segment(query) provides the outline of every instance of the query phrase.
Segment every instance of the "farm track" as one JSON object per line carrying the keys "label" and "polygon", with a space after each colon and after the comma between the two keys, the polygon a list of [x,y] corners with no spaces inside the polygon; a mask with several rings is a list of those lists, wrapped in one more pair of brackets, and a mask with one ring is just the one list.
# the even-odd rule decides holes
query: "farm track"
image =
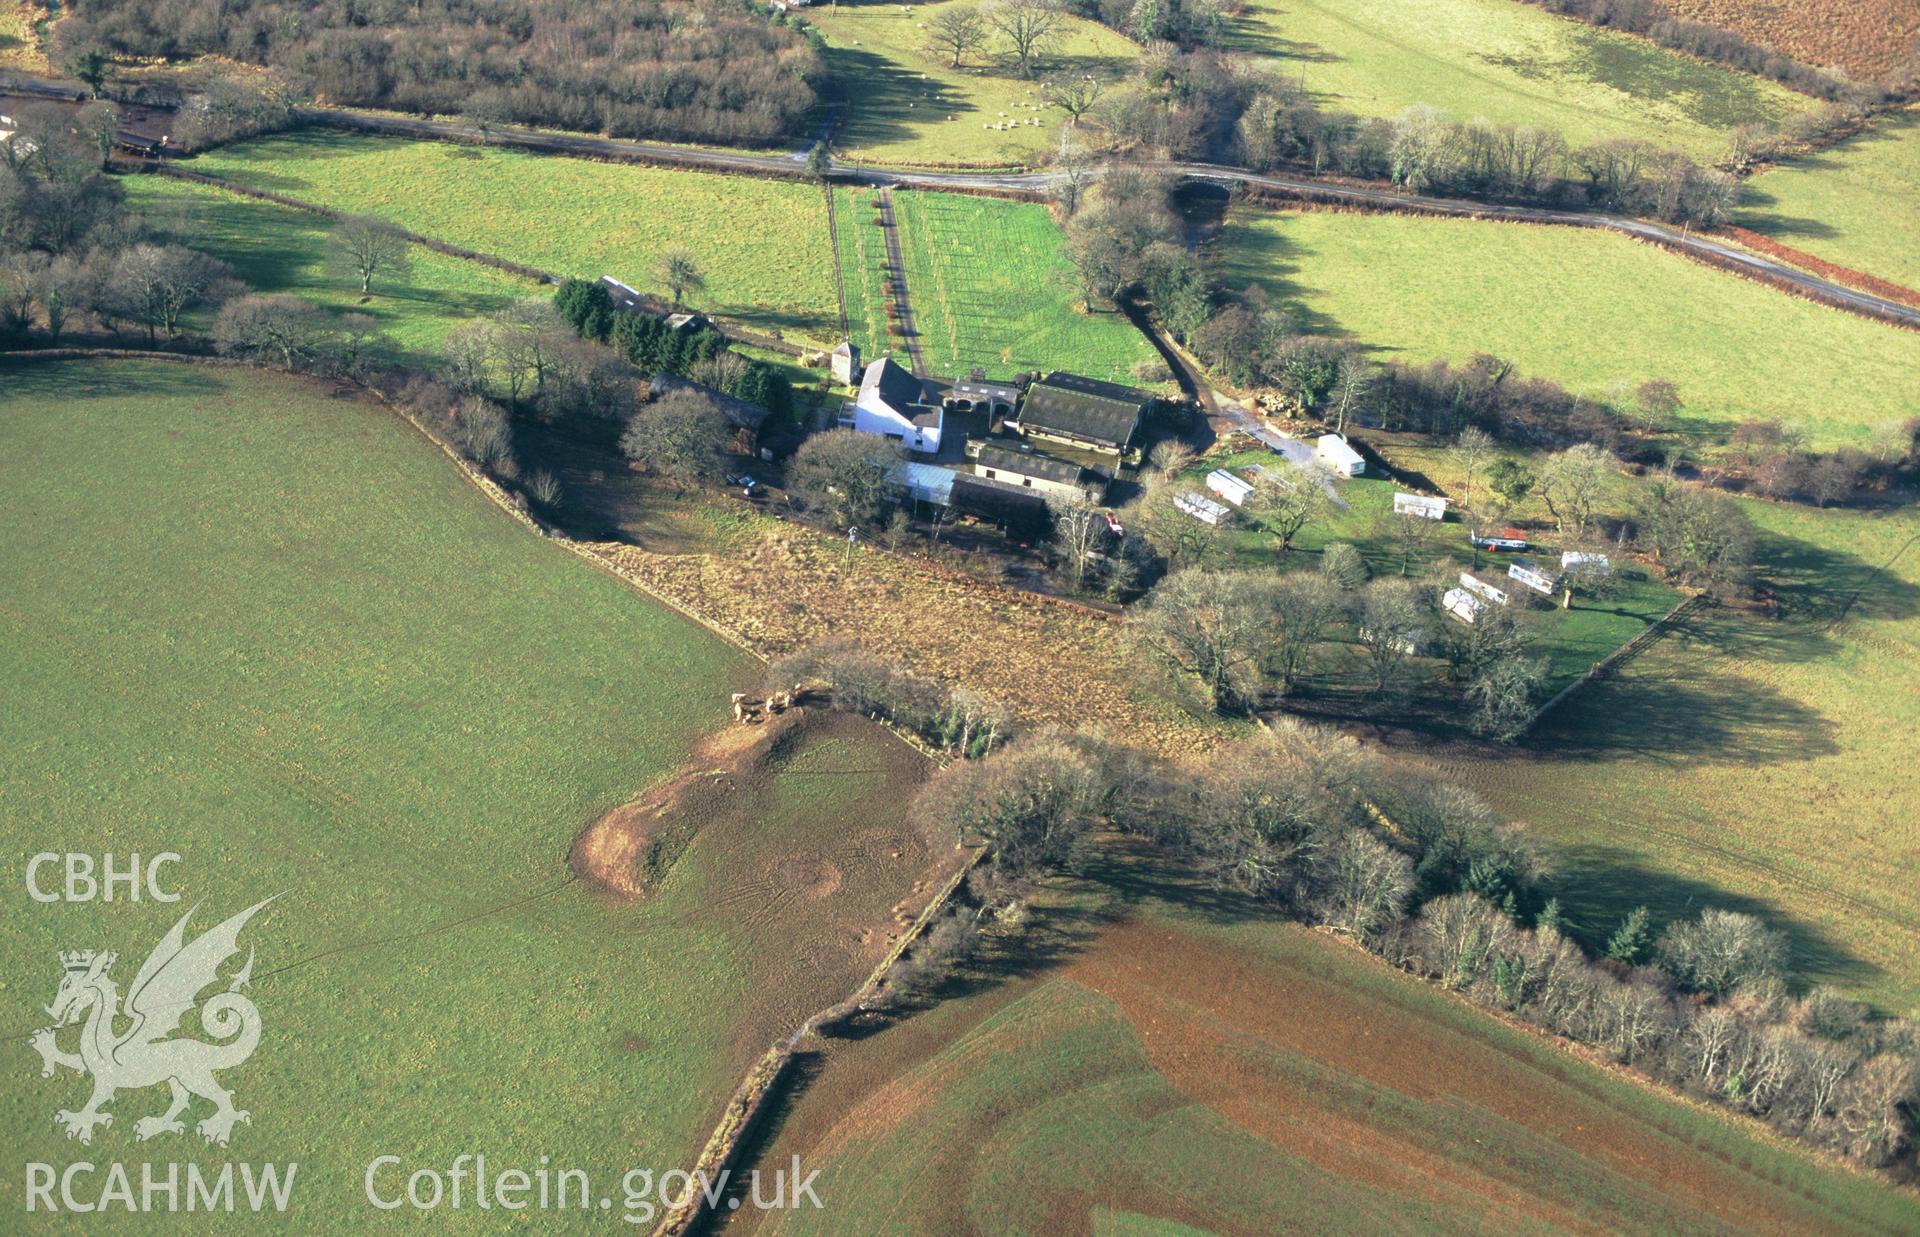
{"label": "farm track", "polygon": [[922,352],[917,322],[912,307],[899,235],[898,218],[895,211],[890,188],[882,186],[876,197],[879,210],[879,219],[886,246],[889,285],[897,306],[897,322],[905,343],[913,373],[918,377],[925,378],[929,372]]}

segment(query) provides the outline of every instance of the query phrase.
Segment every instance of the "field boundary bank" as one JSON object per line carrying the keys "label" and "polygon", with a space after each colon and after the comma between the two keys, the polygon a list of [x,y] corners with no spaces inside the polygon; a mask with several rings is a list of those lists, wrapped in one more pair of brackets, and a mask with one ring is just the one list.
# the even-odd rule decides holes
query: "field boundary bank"
{"label": "field boundary bank", "polygon": [[[977,867],[990,855],[989,848],[977,848],[926,904],[910,926],[850,996],[813,1014],[789,1035],[773,1044],[748,1072],[732,1096],[693,1167],[693,1181],[717,1181],[719,1173],[733,1167],[743,1142],[754,1132],[771,1103],[783,1094],[783,1085],[790,1077],[790,1067],[802,1040],[819,1028],[854,1013],[877,991],[887,971],[920,939]],[[696,1183],[688,1186],[691,1196],[678,1207],[669,1210],[652,1231],[651,1237],[683,1237],[713,1211]]]}
{"label": "field boundary bank", "polygon": [[1539,707],[1528,719],[1521,733],[1529,731],[1546,715],[1583,687],[1607,675],[1637,655],[1667,631],[1683,616],[1708,605],[1704,594],[1695,594],[1684,598],[1665,614],[1591,667],[1583,674]]}
{"label": "field boundary bank", "polygon": [[850,341],[850,328],[838,225],[835,186],[830,183],[822,183],[822,190],[827,212],[827,227],[833,261],[839,325],[842,338]]}
{"label": "field boundary bank", "polygon": [[1885,279],[1823,259],[1809,252],[1784,244],[1766,235],[1735,224],[1728,224],[1719,229],[1718,234],[1772,257],[1801,267],[1824,278],[1851,286],[1886,300],[1901,302],[1920,308],[1920,292]]}

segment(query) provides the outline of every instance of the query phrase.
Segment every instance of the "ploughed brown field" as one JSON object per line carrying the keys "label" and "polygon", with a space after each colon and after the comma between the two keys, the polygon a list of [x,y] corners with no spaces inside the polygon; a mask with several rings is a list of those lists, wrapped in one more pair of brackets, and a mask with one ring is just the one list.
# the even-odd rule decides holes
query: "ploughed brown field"
{"label": "ploughed brown field", "polygon": [[1163,859],[1115,846],[1081,884],[1043,900],[1023,959],[994,949],[937,1004],[865,1037],[836,1040],[801,1066],[802,1087],[750,1151],[760,1164],[816,1168],[823,1212],[730,1215],[732,1224],[781,1231],[1163,1232],[1178,1224],[1212,1232],[1333,1231],[1889,1231],[1920,1224],[1920,1202],[1866,1178],[1828,1167],[1757,1129],[1652,1090],[1523,1029],[1508,1026],[1329,937],[1282,921],[1176,871]]}
{"label": "ploughed brown field", "polygon": [[1840,67],[1856,77],[1871,78],[1887,73],[1912,53],[1916,36],[1920,34],[1920,0],[1662,0],[1677,16],[1729,29],[1767,47],[1819,67]]}

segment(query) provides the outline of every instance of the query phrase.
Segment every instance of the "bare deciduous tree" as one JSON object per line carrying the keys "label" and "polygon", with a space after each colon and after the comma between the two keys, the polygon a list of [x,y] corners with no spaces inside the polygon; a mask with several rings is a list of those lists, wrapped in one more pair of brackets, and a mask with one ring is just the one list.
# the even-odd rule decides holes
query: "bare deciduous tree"
{"label": "bare deciduous tree", "polygon": [[1602,448],[1592,443],[1580,443],[1552,455],[1543,464],[1539,474],[1537,490],[1561,529],[1579,533],[1585,531],[1604,492],[1606,482],[1614,470],[1614,458]]}
{"label": "bare deciduous tree", "polygon": [[1308,525],[1327,517],[1332,509],[1331,500],[1320,478],[1308,470],[1288,462],[1276,460],[1264,465],[1255,477],[1254,490],[1242,507],[1248,517],[1264,526],[1271,534],[1281,554],[1291,553],[1294,541]]}
{"label": "bare deciduous tree", "polygon": [[1105,92],[1106,84],[1102,79],[1090,74],[1081,74],[1047,79],[1040,87],[1041,97],[1047,102],[1060,108],[1068,114],[1070,126],[1077,128],[1080,119],[1091,110]]}
{"label": "bare deciduous tree", "polygon": [[1485,431],[1475,426],[1467,426],[1447,449],[1447,460],[1463,474],[1461,505],[1473,509],[1476,482],[1497,456],[1496,441]]}
{"label": "bare deciduous tree", "polygon": [[950,58],[950,68],[961,68],[966,55],[983,47],[990,36],[987,22],[977,7],[969,4],[952,4],[940,8],[926,21],[926,38],[930,48]]}
{"label": "bare deciduous tree", "polygon": [[328,261],[338,270],[358,280],[362,297],[371,295],[371,284],[376,277],[404,280],[411,272],[410,242],[402,231],[390,221],[374,215],[353,215],[341,220],[331,231],[328,238]]}
{"label": "bare deciduous tree", "polygon": [[1261,661],[1273,620],[1274,577],[1262,574],[1188,569],[1174,572],[1158,584],[1134,613],[1134,632],[1144,652],[1169,670],[1198,679],[1214,708],[1225,713],[1242,709],[1254,700],[1261,684]]}
{"label": "bare deciduous tree", "polygon": [[998,0],[986,10],[986,20],[1004,40],[1021,76],[1031,78],[1041,56],[1057,42],[1064,24],[1064,14],[1056,0]]}
{"label": "bare deciduous tree", "polygon": [[1769,928],[1753,916],[1709,907],[1694,919],[1673,923],[1661,937],[1655,952],[1660,965],[1688,988],[1720,997],[1740,986],[1778,976],[1787,960],[1785,935]]}
{"label": "bare deciduous tree", "polygon": [[1053,519],[1052,543],[1068,586],[1077,591],[1082,588],[1103,557],[1103,549],[1112,536],[1104,513],[1099,506],[1084,495],[1071,496],[1049,496],[1048,503]]}

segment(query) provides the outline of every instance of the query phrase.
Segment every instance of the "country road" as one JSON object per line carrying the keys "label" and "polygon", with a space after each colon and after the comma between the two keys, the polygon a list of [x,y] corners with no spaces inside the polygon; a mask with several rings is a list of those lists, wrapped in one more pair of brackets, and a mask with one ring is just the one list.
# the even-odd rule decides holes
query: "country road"
{"label": "country road", "polygon": [[[1920,330],[1920,308],[1872,295],[1802,271],[1778,261],[1684,230],[1642,219],[1599,212],[1559,210],[1409,194],[1383,188],[1340,183],[1314,177],[1256,173],[1223,165],[1162,161],[1144,166],[1176,177],[1225,184],[1240,184],[1304,200],[1426,214],[1610,230],[1674,250],[1847,311]],[[673,167],[788,178],[803,178],[805,153],[759,154],[507,127],[490,129],[484,138],[475,127],[458,122],[375,114],[329,107],[307,107],[295,111],[301,123],[399,136],[484,143],[495,146]],[[835,163],[831,175],[835,181],[873,186],[981,191],[1035,198],[1046,197],[1063,177],[1057,172],[936,171]],[[28,80],[9,74],[9,90],[71,100],[80,92],[56,84]]]}

